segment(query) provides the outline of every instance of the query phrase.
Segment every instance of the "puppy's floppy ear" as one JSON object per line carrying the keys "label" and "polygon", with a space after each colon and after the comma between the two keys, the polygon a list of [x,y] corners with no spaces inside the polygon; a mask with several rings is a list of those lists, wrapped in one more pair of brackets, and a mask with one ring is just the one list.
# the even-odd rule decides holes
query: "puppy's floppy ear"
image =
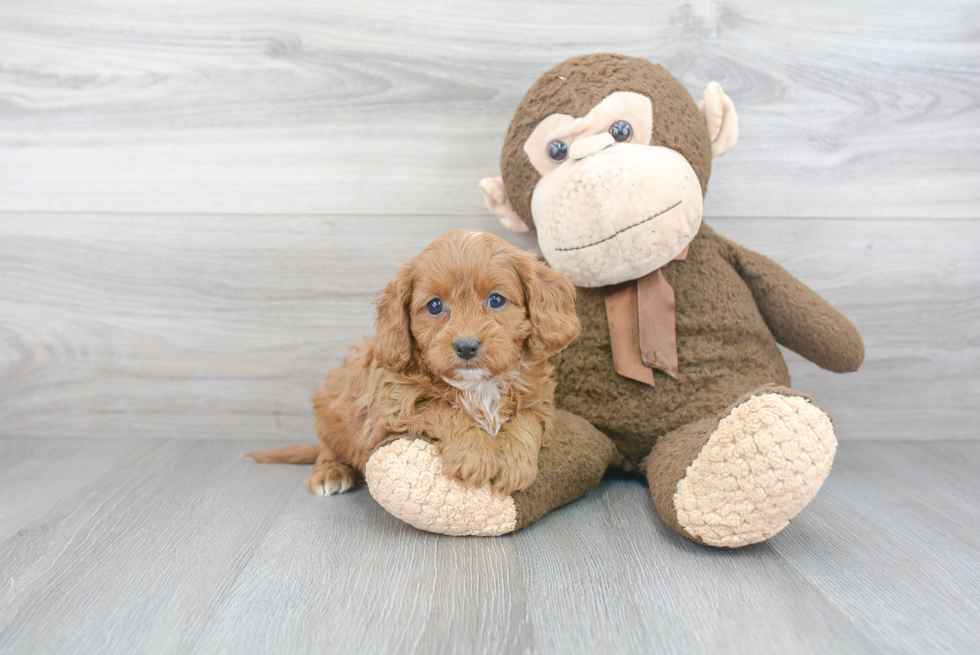
{"label": "puppy's floppy ear", "polygon": [[525,291],[527,312],[530,319],[532,331],[528,341],[529,349],[537,351],[547,358],[557,354],[579,335],[581,326],[575,310],[575,288],[565,274],[555,271],[527,252],[521,275]]}
{"label": "puppy's floppy ear", "polygon": [[409,308],[412,292],[412,263],[402,265],[379,295],[377,302],[376,321],[376,330],[373,343],[375,357],[383,367],[391,371],[399,371],[405,368],[409,362],[412,348],[412,336],[410,330],[410,312]]}

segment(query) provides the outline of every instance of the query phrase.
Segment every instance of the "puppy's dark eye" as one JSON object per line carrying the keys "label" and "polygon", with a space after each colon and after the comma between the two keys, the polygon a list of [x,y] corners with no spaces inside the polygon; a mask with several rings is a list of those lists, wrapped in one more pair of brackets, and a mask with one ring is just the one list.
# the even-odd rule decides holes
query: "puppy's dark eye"
{"label": "puppy's dark eye", "polygon": [[629,123],[625,121],[617,121],[610,127],[609,132],[613,137],[616,142],[625,142],[629,141],[632,135],[632,129]]}
{"label": "puppy's dark eye", "polygon": [[559,140],[554,140],[548,146],[548,154],[551,159],[556,162],[561,162],[568,158],[568,148],[567,144]]}
{"label": "puppy's dark eye", "polygon": [[436,298],[427,303],[426,308],[429,314],[435,316],[440,314],[443,310],[443,304],[441,299]]}
{"label": "puppy's dark eye", "polygon": [[506,299],[497,293],[492,293],[488,298],[488,306],[494,309],[498,309],[502,307],[506,304]]}

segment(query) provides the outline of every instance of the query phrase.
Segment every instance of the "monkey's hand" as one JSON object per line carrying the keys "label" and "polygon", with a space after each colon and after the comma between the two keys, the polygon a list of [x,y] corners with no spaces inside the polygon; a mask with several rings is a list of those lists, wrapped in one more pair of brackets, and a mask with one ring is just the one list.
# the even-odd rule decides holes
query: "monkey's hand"
{"label": "monkey's hand", "polygon": [[856,371],[864,360],[864,347],[860,334],[851,322],[822,298],[772,260],[729,241],[732,248],[733,264],[751,291],[757,306],[778,343],[782,344],[823,368],[839,373]]}

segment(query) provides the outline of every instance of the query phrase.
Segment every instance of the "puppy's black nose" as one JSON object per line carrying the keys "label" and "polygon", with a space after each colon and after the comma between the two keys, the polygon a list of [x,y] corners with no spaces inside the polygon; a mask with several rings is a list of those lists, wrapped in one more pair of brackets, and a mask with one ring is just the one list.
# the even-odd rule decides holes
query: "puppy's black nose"
{"label": "puppy's black nose", "polygon": [[474,338],[461,338],[454,342],[455,353],[461,358],[465,360],[469,360],[476,356],[480,348],[480,342]]}

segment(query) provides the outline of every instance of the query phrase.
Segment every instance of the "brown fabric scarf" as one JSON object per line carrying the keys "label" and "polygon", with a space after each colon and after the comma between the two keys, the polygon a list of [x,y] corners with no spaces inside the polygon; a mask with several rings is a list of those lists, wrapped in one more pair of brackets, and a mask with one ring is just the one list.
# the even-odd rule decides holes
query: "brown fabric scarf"
{"label": "brown fabric scarf", "polygon": [[[604,288],[604,297],[615,369],[618,374],[655,387],[653,368],[658,369],[676,380],[679,375],[676,334],[675,295],[660,268],[644,277]],[[675,261],[687,259],[689,247],[675,257]]]}

